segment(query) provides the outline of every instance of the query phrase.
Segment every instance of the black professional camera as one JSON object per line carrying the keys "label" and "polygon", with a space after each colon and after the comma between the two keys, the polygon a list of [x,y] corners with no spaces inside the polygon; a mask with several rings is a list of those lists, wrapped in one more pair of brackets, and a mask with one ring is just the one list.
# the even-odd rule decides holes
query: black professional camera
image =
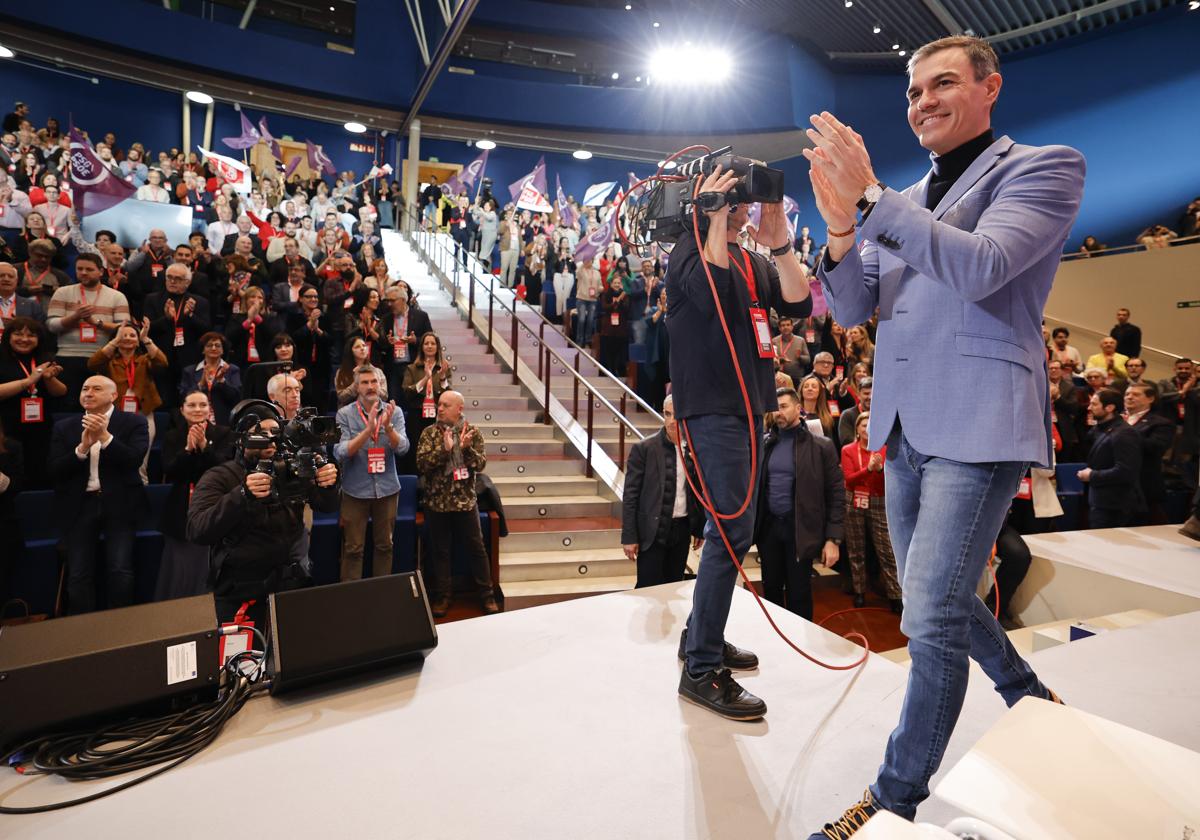
{"label": "black professional camera", "polygon": [[[271,499],[289,500],[306,497],[315,483],[317,471],[329,462],[324,450],[325,446],[338,440],[339,434],[335,419],[318,415],[314,407],[301,408],[292,420],[284,422],[278,408],[273,404],[263,400],[244,400],[231,411],[231,422],[237,435],[236,443],[240,450],[263,450],[274,445],[275,453],[272,459],[260,459],[252,471],[271,474],[274,478]],[[263,419],[273,419],[282,426],[278,431],[267,432],[258,427]]]}
{"label": "black professional camera", "polygon": [[[784,173],[757,160],[733,154],[728,146],[681,165],[674,172],[662,173],[662,179],[653,179],[653,185],[636,208],[627,208],[627,215],[630,220],[630,243],[635,249],[651,242],[674,242],[686,231],[692,231],[695,208],[710,212],[724,206],[758,202],[775,203],[782,201],[784,196]],[[694,197],[695,186],[715,170],[717,164],[725,171],[734,171],[739,177],[728,193],[703,193]],[[698,223],[702,230],[707,228],[707,217],[701,216]]]}
{"label": "black professional camera", "polygon": [[485,176],[482,180],[481,185],[481,191],[479,195],[479,205],[481,206],[489,199],[495,203],[498,209],[500,205],[496,201],[492,192],[493,179]]}

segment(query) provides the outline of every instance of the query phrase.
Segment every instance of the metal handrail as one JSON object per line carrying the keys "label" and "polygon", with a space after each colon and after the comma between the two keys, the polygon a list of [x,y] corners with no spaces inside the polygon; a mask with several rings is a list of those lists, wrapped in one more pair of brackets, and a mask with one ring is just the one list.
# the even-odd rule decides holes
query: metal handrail
{"label": "metal handrail", "polygon": [[[1062,254],[1060,262],[1072,261],[1089,258],[1097,258],[1115,254],[1130,253],[1141,251],[1164,250],[1159,248],[1150,248],[1140,243],[1136,243],[1129,245],[1117,246],[1100,251],[1084,253],[1079,250]],[[1183,237],[1179,237],[1169,240],[1168,248],[1183,244],[1192,244],[1200,241],[1200,234]]]}
{"label": "metal handrail", "polygon": [[[579,371],[580,356],[587,355],[572,342],[576,350],[574,363],[569,362],[545,341],[544,332],[545,325],[550,323],[543,317],[536,337],[531,327],[518,318],[515,308],[496,296],[493,288],[488,288],[489,317],[488,322],[488,350],[494,354],[492,316],[496,304],[509,313],[512,320],[512,369],[515,383],[520,359],[517,337],[518,325],[538,342],[539,369],[538,376],[545,390],[543,424],[550,425],[550,403],[551,357],[557,359],[572,378],[574,396],[572,417],[579,422],[578,389],[581,382],[590,396],[587,407],[587,441],[586,456],[588,477],[593,476],[592,451],[594,443],[594,429],[593,412],[597,402],[612,413],[619,423],[619,452],[618,467],[624,469],[626,428],[631,429],[640,440],[647,437],[626,414],[628,394],[622,392],[619,409]],[[406,233],[416,248],[449,280],[451,273],[446,266],[452,267],[454,288],[461,293],[458,278],[463,257],[433,232],[422,229],[418,224]],[[468,286],[468,320],[474,311],[474,282]],[[661,420],[659,415],[650,407],[650,412]],[[477,277],[467,271],[474,281],[479,282]]]}

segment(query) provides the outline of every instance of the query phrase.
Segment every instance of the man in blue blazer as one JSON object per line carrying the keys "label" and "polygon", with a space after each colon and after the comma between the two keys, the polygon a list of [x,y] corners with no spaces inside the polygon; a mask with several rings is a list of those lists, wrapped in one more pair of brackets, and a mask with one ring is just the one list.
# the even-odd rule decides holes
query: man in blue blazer
{"label": "man in blue blazer", "polygon": [[836,319],[846,327],[866,321],[879,308],[870,432],[871,448],[886,446],[886,508],[903,590],[903,629],[912,661],[901,721],[891,736],[878,777],[860,802],[814,837],[846,838],[880,808],[912,820],[938,767],[960,711],[967,684],[968,655],[977,661],[1009,706],[1028,695],[1057,700],[1016,652],[975,590],[1019,482],[1030,464],[1048,466],[1052,458],[1048,383],[1040,317],[1081,198],[1086,164],[1080,152],[1064,146],[1030,147],[992,136],[990,115],[1003,84],[994,50],[983,40],[962,36],[939,40],[917,50],[909,61],[908,122],[923,147],[931,151],[932,171],[902,193],[879,185],[861,136],[827,112],[812,116],[814,149],[805,150],[818,209],[828,226],[828,254],[817,272]]}
{"label": "man in blue blazer", "polygon": [[82,384],[80,402],[85,414],[61,419],[53,427],[49,466],[55,485],[55,511],[63,523],[67,563],[67,588],[71,614],[93,611],[96,605],[95,577],[96,551],[102,534],[104,538],[108,608],[132,605],[134,590],[133,550],[137,520],[146,506],[145,490],[138,471],[149,445],[147,420],[141,414],[119,411],[115,405],[117,386],[109,377],[92,376]]}

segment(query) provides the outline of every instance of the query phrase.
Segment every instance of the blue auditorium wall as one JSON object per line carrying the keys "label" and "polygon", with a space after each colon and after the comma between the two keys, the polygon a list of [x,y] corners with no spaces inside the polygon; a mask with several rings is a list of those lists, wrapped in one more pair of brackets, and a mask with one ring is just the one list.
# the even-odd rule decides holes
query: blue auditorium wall
{"label": "blue auditorium wall", "polygon": [[[1200,39],[1200,14],[1181,7],[1158,14],[1148,22],[1002,63],[1004,84],[993,122],[997,132],[1029,145],[1064,144],[1080,149],[1088,160],[1088,175],[1080,214],[1067,246],[1076,249],[1085,235],[1092,234],[1111,246],[1130,243],[1149,224],[1160,222],[1172,227],[1189,200],[1200,194],[1200,158],[1195,149],[1200,133],[1200,112],[1195,103],[1200,84],[1200,68],[1194,58]],[[906,79],[901,75],[841,75],[837,76],[837,112],[865,136],[878,175],[888,184],[905,186],[924,176],[929,160],[907,127],[903,95]]]}

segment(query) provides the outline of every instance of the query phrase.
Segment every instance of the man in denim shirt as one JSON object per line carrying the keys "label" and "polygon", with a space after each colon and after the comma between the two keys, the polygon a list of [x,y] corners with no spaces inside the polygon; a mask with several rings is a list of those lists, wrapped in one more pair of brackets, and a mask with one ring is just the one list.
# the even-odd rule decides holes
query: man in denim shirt
{"label": "man in denim shirt", "polygon": [[409,445],[405,432],[403,412],[397,408],[394,401],[384,404],[379,400],[380,384],[375,369],[369,365],[356,368],[355,379],[358,399],[340,409],[336,418],[341,437],[333,453],[341,467],[343,475],[341,516],[343,521],[343,537],[340,580],[361,579],[365,530],[368,519],[373,520],[374,549],[373,576],[391,574],[393,565],[392,546],[393,525],[396,515],[399,487],[395,459],[408,451]]}

